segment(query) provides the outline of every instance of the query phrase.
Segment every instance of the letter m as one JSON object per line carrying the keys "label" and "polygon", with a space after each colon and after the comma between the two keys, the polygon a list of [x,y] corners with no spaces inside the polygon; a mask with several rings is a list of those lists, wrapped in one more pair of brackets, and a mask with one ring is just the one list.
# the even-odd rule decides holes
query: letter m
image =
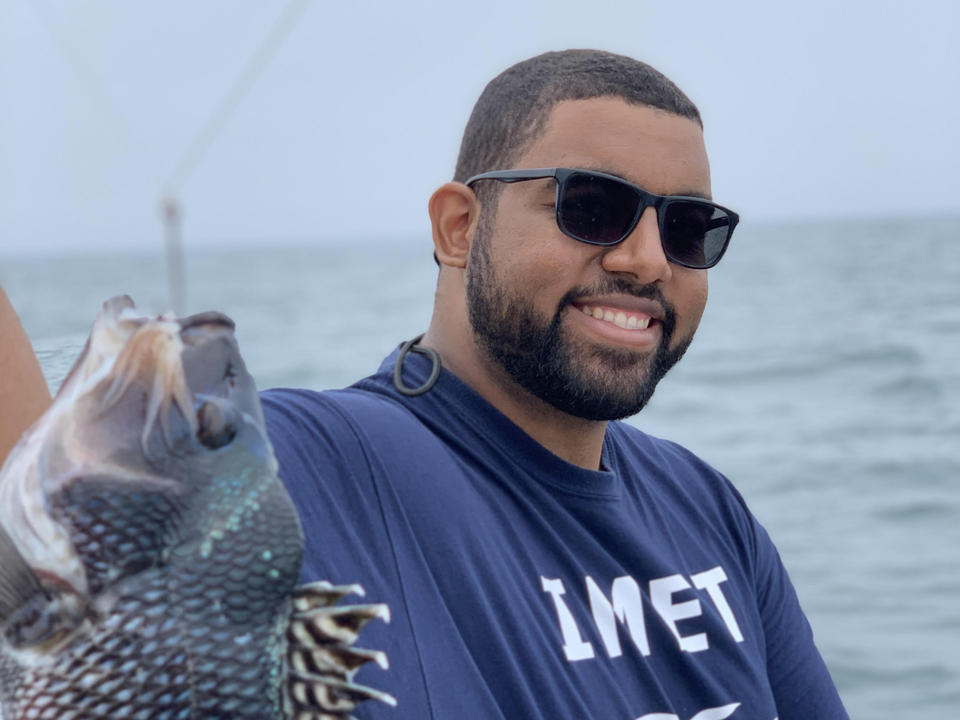
{"label": "letter m", "polygon": [[586,582],[593,618],[609,657],[614,658],[623,654],[618,634],[617,620],[626,625],[633,643],[644,656],[649,656],[651,652],[645,626],[643,607],[640,589],[636,581],[630,576],[617,577],[613,582],[609,601],[592,577],[586,576]]}

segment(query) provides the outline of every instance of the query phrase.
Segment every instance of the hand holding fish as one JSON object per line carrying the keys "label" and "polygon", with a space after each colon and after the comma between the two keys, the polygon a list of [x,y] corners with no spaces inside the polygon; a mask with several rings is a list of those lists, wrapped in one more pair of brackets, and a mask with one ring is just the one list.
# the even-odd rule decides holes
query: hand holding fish
{"label": "hand holding fish", "polygon": [[29,340],[4,290],[0,286],[0,409],[0,466],[25,429],[49,406],[51,398],[39,364],[34,354]]}

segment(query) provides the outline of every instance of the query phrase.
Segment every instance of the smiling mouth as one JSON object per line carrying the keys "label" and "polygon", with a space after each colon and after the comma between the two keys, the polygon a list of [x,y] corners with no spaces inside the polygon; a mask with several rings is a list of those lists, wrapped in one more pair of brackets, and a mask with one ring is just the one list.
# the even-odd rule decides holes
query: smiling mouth
{"label": "smiling mouth", "polygon": [[610,323],[620,328],[631,330],[645,330],[653,323],[659,322],[651,316],[641,312],[601,306],[582,305],[578,304],[574,306],[581,312],[596,319]]}

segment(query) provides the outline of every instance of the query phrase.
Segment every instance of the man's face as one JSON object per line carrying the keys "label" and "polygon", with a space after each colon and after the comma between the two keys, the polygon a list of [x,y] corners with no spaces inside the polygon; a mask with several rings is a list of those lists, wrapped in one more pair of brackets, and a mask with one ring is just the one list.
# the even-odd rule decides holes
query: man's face
{"label": "man's face", "polygon": [[[546,178],[503,186],[494,219],[485,213],[475,235],[467,268],[467,298],[470,321],[484,357],[534,396],[568,414],[590,420],[610,420],[634,415],[646,404],[660,379],[680,358],[693,338],[707,300],[707,272],[674,265],[663,256],[655,208],[647,208],[631,235],[613,248],[593,246],[570,239],[559,230],[555,218],[555,180]],[[563,102],[554,109],[544,133],[514,166],[518,168],[564,167],[597,170],[622,177],[655,194],[710,196],[709,167],[700,127],[691,120],[614,98]]]}

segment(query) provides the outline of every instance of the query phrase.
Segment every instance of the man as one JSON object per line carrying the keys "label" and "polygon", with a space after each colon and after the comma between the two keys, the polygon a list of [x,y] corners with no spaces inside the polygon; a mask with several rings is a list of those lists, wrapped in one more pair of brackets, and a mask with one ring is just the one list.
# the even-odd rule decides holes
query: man
{"label": "man", "polygon": [[544,54],[510,68],[486,87],[467,125],[454,178],[429,200],[436,260],[440,266],[434,314],[426,336],[388,357],[377,374],[341,391],[274,390],[263,393],[264,410],[284,480],[299,509],[308,543],[303,578],[363,583],[369,601],[390,603],[394,622],[368,626],[360,644],[388,651],[391,669],[362,669],[357,679],[396,695],[398,708],[367,704],[357,714],[364,718],[686,720],[847,718],[775,548],[728,480],[683,449],[615,421],[638,412],[692,340],[707,299],[707,270],[722,257],[738,217],[713,202],[699,111],[670,81],[644,63],[598,51]]}
{"label": "man", "polygon": [[711,202],[709,167],[697,108],[669,80],[644,64],[606,52],[572,51],[539,56],[508,69],[486,87],[466,127],[454,181],[439,188],[429,202],[439,277],[431,326],[413,352],[393,353],[375,375],[346,390],[321,393],[281,390],[264,393],[265,412],[284,480],[301,511],[308,542],[305,578],[363,583],[369,599],[391,603],[393,625],[366,629],[363,643],[387,649],[393,663],[388,673],[364,670],[359,679],[397,695],[399,708],[364,707],[364,717],[671,720],[845,718],[844,711],[775,549],[728,481],[685,450],[613,421],[637,413],[691,341],[707,301],[707,268],[719,261],[738,218]]}

